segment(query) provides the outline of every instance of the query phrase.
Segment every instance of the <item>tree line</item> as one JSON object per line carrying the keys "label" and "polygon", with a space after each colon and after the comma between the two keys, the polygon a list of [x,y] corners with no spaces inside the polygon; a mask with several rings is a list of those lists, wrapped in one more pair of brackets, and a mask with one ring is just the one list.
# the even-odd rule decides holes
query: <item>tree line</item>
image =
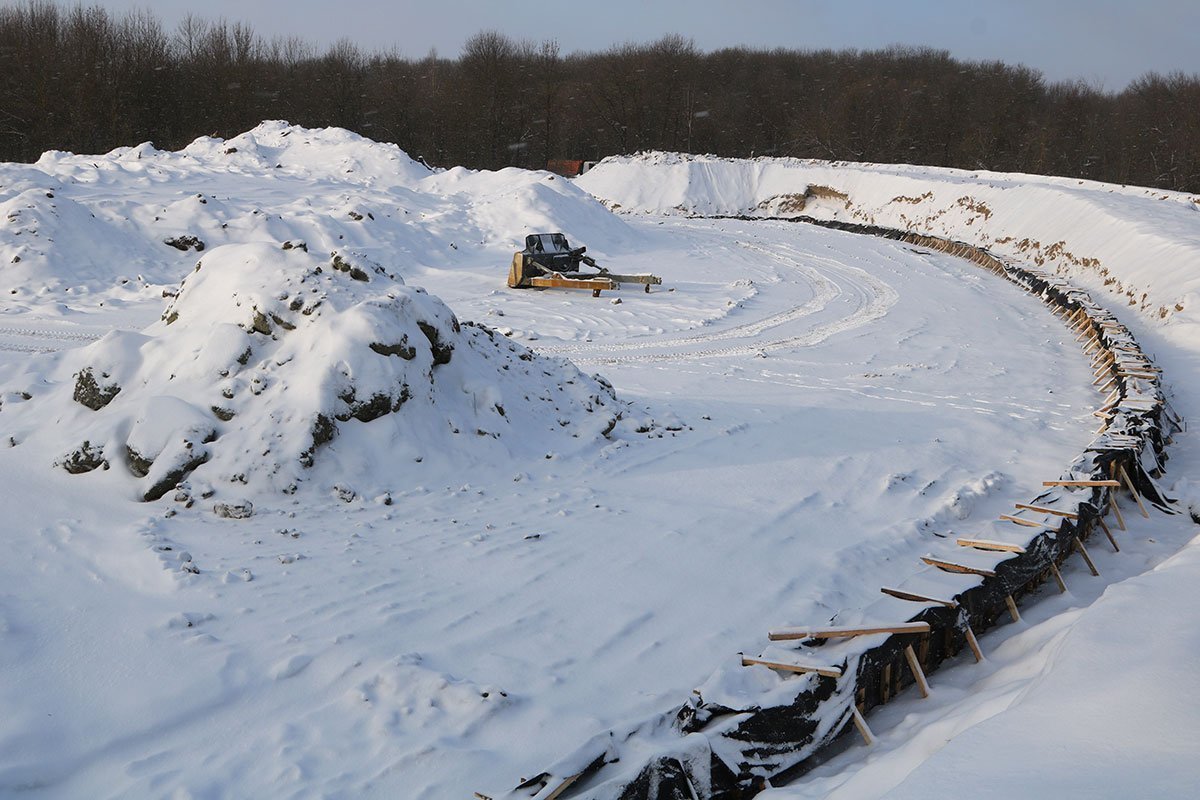
{"label": "tree line", "polygon": [[992,61],[962,61],[939,49],[895,47],[877,51],[728,48],[704,53],[683,35],[565,56],[554,41],[533,42],[486,30],[469,37],[457,59],[363,50],[346,39],[324,49],[297,38],[265,38],[244,24],[189,16],[170,31],[148,10],[115,15],[101,7],[61,6],[49,0],[30,0],[0,9],[0,161],[31,161],[50,148],[89,154],[146,141],[175,150],[200,135],[233,136],[271,118],[311,127],[340,126],[398,146],[436,166],[541,168],[554,158],[596,160],[606,155],[656,149],[740,157],[789,156],[1039,173],[1200,193],[1200,75],[1149,73],[1117,93],[1078,82],[1047,82],[1038,70]]}

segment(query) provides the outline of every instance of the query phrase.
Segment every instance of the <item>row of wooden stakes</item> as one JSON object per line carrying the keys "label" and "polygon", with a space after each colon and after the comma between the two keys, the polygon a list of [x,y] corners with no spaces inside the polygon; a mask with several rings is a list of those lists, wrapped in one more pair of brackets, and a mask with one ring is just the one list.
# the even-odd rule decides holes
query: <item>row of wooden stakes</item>
{"label": "row of wooden stakes", "polygon": [[[1096,434],[1106,431],[1122,394],[1119,378],[1157,381],[1161,372],[1139,349],[1129,348],[1115,352],[1105,347],[1094,327],[1106,330],[1112,323],[1095,321],[1079,306],[1071,313],[1052,305],[1056,314],[1063,317],[1084,347],[1084,353],[1091,356],[1096,385],[1103,392],[1111,391],[1095,414],[1105,420]],[[880,634],[897,635],[930,634],[931,626],[926,622],[904,622],[873,626],[790,627],[771,630],[768,634],[769,641],[791,641],[843,638]],[[1126,531],[1126,524],[1116,500],[1116,491],[1123,488],[1128,490],[1143,516],[1149,518],[1149,514],[1130,477],[1118,461],[1113,460],[1111,479],[1073,479],[1042,481],[1045,487],[1100,488],[1108,490],[1108,510],[1113,511],[1119,530]],[[1080,514],[1033,503],[1014,503],[1015,513],[1000,515],[998,519],[1026,527],[1059,531],[1063,520],[1079,521]],[[844,670],[836,666],[773,660],[742,655],[742,666],[764,666],[777,671],[841,678]],[[928,555],[920,559],[926,564],[948,572],[996,577],[996,571]],[[1025,547],[1013,543],[984,539],[959,537],[956,542],[959,546],[984,551],[1025,554]],[[881,592],[897,599],[956,608],[958,601],[881,586]],[[912,644],[904,646],[905,659],[922,697],[929,697],[929,683]],[[851,720],[867,745],[874,743],[874,736],[858,703],[851,703]],[[1080,535],[1072,532],[1072,544],[1094,577],[1100,574]],[[968,623],[962,633],[978,664],[984,657],[973,630]],[[1105,513],[1094,518],[1116,553],[1120,551],[1119,544],[1104,519]],[[1060,593],[1068,590],[1057,562],[1051,557],[1049,567]],[[1057,526],[1018,516],[1023,510],[1059,519]],[[1007,594],[1004,601],[1014,623],[1021,620],[1013,594]],[[980,264],[998,273],[1004,268],[991,256],[992,263]],[[953,254],[964,255],[973,247]]]}

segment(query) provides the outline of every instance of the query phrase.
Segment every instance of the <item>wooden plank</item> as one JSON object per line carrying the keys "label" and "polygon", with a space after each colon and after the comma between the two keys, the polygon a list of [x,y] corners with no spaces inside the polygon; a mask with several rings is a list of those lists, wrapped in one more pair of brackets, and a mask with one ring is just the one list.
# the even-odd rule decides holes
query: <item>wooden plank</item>
{"label": "wooden plank", "polygon": [[1011,595],[1006,595],[1005,601],[1013,621],[1019,623],[1021,620],[1015,601]]}
{"label": "wooden plank", "polygon": [[992,540],[979,539],[960,538],[956,540],[959,546],[970,547],[976,549],[989,551],[1002,552],[1025,553],[1027,549],[1020,545]]}
{"label": "wooden plank", "polygon": [[1077,535],[1074,539],[1074,544],[1084,559],[1093,576],[1099,577],[1100,575],[1096,567],[1082,541]]}
{"label": "wooden plank", "polygon": [[558,277],[536,277],[528,280],[531,286],[539,288],[570,288],[591,290],[595,292],[606,289],[615,289],[616,285],[612,281],[605,279],[573,279]]}
{"label": "wooden plank", "polygon": [[841,669],[832,667],[787,663],[747,657],[742,655],[742,666],[762,665],[772,669],[798,673],[815,673],[819,675],[835,678],[840,678],[843,674]]}
{"label": "wooden plank", "polygon": [[946,571],[964,574],[972,574],[981,575],[987,577],[994,577],[996,574],[994,570],[973,567],[928,556],[924,556],[920,559],[925,563]]}
{"label": "wooden plank", "polygon": [[567,778],[560,784],[551,793],[546,796],[545,800],[556,800],[573,784],[582,776],[582,773],[578,773]]}
{"label": "wooden plank", "polygon": [[1042,485],[1047,487],[1054,486],[1081,487],[1101,487],[1120,488],[1120,482],[1113,480],[1055,480],[1051,481],[1043,481]]}
{"label": "wooden plank", "polygon": [[1010,515],[1001,514],[998,519],[1011,522],[1028,527],[1043,528],[1052,528],[1052,526],[1034,521]]}
{"label": "wooden plank", "polygon": [[1130,478],[1124,469],[1123,465],[1119,465],[1117,470],[1121,478],[1134,498],[1144,518],[1149,518],[1149,515],[1138,494]]}
{"label": "wooden plank", "polygon": [[910,668],[920,690],[923,698],[928,698],[930,693],[928,684],[926,678],[911,644],[906,646],[904,652]]}
{"label": "wooden plank", "polygon": [[1015,507],[1019,509],[1029,510],[1041,513],[1064,517],[1070,519],[1079,519],[1079,515],[1076,513],[1058,510],[1046,507],[1028,504],[1016,503]]}
{"label": "wooden plank", "polygon": [[843,626],[812,628],[784,628],[768,632],[768,639],[773,641],[806,639],[811,638],[845,638],[883,633],[898,634],[928,633],[931,629],[928,622],[908,622],[877,626]]}
{"label": "wooden plank", "polygon": [[958,608],[958,603],[953,600],[946,600],[916,593],[908,592],[887,587],[881,587],[881,592],[903,600],[918,602],[925,602],[937,604],[950,608]]}
{"label": "wooden plank", "polygon": [[874,742],[874,736],[861,713],[856,705],[852,704],[852,719],[855,726],[867,746],[871,746]]}

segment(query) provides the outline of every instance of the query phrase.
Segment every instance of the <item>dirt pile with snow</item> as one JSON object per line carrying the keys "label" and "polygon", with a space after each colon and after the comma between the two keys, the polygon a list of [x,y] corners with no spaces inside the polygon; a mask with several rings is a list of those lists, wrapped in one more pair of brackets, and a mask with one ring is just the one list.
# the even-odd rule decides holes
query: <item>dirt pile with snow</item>
{"label": "dirt pile with snow", "polygon": [[624,410],[605,380],[584,375],[566,361],[539,356],[483,326],[460,322],[443,302],[361,255],[338,251],[320,256],[291,241],[225,246],[204,254],[156,324],[142,333],[114,332],[92,345],[64,355],[44,374],[34,367],[27,383],[4,407],[16,443],[37,452],[54,452],[61,467],[76,474],[113,469],[133,483],[140,498],[155,501],[187,479],[191,494],[251,495],[264,491],[291,493],[313,475],[380,494],[407,484],[427,461],[506,462],[580,450],[613,433]]}

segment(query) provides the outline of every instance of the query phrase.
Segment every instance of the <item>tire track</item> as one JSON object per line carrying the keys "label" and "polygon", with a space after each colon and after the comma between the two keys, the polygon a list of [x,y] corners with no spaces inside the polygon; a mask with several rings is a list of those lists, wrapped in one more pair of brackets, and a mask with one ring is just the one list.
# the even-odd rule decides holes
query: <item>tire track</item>
{"label": "tire track", "polygon": [[[608,365],[625,363],[679,361],[719,357],[751,356],[765,351],[815,346],[834,336],[866,325],[883,317],[900,297],[890,285],[862,269],[781,244],[768,247],[739,241],[740,246],[779,263],[788,273],[795,274],[812,288],[813,297],[802,305],[755,320],[716,331],[672,338],[601,345],[574,344],[535,348],[542,354],[567,356],[576,362]],[[765,332],[796,325],[839,305],[846,307],[845,313],[831,320],[819,322],[790,335],[761,338]],[[726,346],[705,346],[743,340]]]}
{"label": "tire track", "polygon": [[103,334],[78,331],[70,331],[45,328],[7,326],[0,324],[0,351],[31,353],[48,353],[86,344],[99,340]]}

